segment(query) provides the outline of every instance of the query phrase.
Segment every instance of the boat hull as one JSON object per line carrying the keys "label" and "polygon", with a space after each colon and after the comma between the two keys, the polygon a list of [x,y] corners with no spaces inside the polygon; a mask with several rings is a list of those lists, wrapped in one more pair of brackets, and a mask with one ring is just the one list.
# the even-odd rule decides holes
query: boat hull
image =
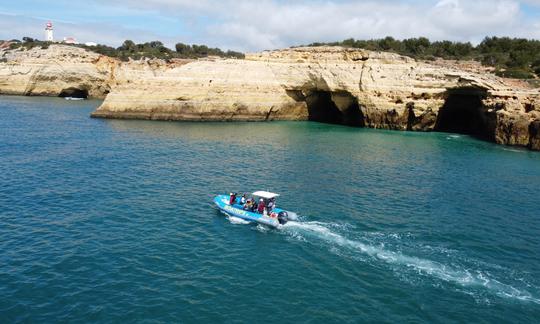
{"label": "boat hull", "polygon": [[[243,210],[241,205],[237,204],[229,205],[229,199],[230,199],[228,195],[219,195],[214,198],[214,202],[218,209],[227,214],[247,221],[254,222],[276,228],[280,226],[278,219],[265,215],[249,211]],[[278,213],[283,210],[276,208],[274,212]]]}

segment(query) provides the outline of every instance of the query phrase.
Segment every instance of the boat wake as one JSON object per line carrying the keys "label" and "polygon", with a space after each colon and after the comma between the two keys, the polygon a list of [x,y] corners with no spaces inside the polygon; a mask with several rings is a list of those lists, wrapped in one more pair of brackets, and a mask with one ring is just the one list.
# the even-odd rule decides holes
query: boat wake
{"label": "boat wake", "polygon": [[288,217],[289,220],[292,221],[297,221],[299,218],[298,214],[295,213],[290,211],[287,211]]}
{"label": "boat wake", "polygon": [[227,218],[231,224],[237,225],[241,225],[250,224],[250,222],[241,218],[240,218],[233,216],[228,215]]}
{"label": "boat wake", "polygon": [[528,292],[503,283],[494,278],[486,271],[474,270],[453,266],[446,265],[442,263],[418,257],[406,255],[400,252],[396,252],[386,249],[383,243],[379,246],[350,239],[333,229],[347,227],[339,224],[331,224],[319,222],[289,222],[281,228],[286,233],[297,239],[304,241],[314,238],[321,240],[332,245],[332,249],[338,248],[347,249],[355,253],[359,252],[371,258],[402,269],[405,268],[412,270],[416,273],[464,287],[471,287],[484,289],[500,297],[513,299],[540,304],[540,299],[535,297]]}

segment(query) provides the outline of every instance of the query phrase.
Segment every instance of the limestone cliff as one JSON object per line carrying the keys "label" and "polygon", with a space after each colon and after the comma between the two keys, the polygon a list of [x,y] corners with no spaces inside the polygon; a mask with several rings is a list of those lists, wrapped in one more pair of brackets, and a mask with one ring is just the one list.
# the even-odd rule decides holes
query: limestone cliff
{"label": "limestone cliff", "polygon": [[0,50],[0,94],[6,94],[36,96],[79,96],[99,98],[103,98],[116,86],[123,83],[130,83],[134,80],[150,78],[155,75],[156,65],[165,65],[165,62],[157,61],[158,62],[138,61],[124,62],[76,47],[61,45],[51,45],[48,49],[34,48],[30,50],[17,49],[13,50]]}
{"label": "limestone cliff", "polygon": [[72,90],[78,89],[85,91],[90,95],[96,97],[103,97],[111,89],[108,83],[113,65],[111,60],[94,53],[77,48],[65,46],[51,46],[46,50],[35,48],[27,51],[17,50],[0,52],[0,58],[5,62],[0,64],[0,94],[32,95],[46,95],[55,96],[60,95],[63,90],[66,95],[70,95]]}
{"label": "limestone cliff", "polygon": [[66,88],[86,89],[91,96],[107,96],[102,105],[93,113],[93,117],[174,120],[250,120],[310,120],[355,126],[404,130],[457,132],[469,134],[502,144],[517,145],[540,150],[540,98],[538,89],[529,89],[515,85],[488,73],[477,73],[455,66],[422,62],[394,54],[335,47],[298,48],[249,54],[245,60],[225,59],[210,59],[172,62],[154,61],[121,62],[73,48],[68,51],[80,51],[64,58],[65,47],[50,46],[54,49],[7,54],[7,63],[0,63],[0,93],[59,95]]}

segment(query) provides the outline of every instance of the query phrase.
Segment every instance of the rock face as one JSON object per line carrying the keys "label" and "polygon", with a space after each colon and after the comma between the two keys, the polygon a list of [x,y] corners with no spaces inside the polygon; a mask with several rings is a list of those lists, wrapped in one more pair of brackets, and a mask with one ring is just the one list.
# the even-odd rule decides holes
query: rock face
{"label": "rock face", "polygon": [[103,97],[110,89],[108,82],[111,74],[112,60],[94,53],[77,48],[64,46],[51,46],[47,51],[35,48],[27,51],[10,51],[0,52],[0,59],[6,62],[0,64],[0,94],[32,95],[48,95],[52,96],[77,94],[75,90],[80,90],[78,96],[89,95],[95,97]]}
{"label": "rock face", "polygon": [[248,54],[245,60],[225,59],[211,59],[172,62],[154,61],[121,62],[78,49],[69,48],[74,53],[67,59],[63,59],[66,49],[60,46],[50,46],[55,49],[30,51],[25,54],[9,52],[6,63],[0,63],[0,93],[59,95],[64,88],[86,89],[91,96],[105,97],[103,104],[91,115],[95,117],[201,121],[214,120],[221,121],[308,120],[362,127],[420,131],[442,131],[469,134],[502,144],[525,146],[540,151],[540,97],[538,89],[519,88],[491,74],[471,72],[458,67],[430,64],[394,54],[335,47],[321,47],[299,48]]}
{"label": "rock face", "polygon": [[[115,87],[123,83],[129,83],[133,80],[149,78],[153,77],[156,67],[146,61],[140,61],[124,62],[76,47],[60,45],[51,45],[48,49],[34,48],[30,50],[0,50],[0,94],[5,94],[35,96],[69,96],[103,98]],[[157,62],[164,65],[164,62]]]}

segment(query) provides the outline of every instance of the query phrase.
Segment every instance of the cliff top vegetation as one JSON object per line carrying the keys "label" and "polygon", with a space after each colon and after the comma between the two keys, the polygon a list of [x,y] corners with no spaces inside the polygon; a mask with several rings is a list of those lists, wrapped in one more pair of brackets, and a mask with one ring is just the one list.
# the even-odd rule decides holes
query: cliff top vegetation
{"label": "cliff top vegetation", "polygon": [[523,79],[540,79],[540,41],[519,38],[499,37],[487,37],[479,44],[475,46],[469,42],[431,41],[424,37],[399,40],[389,37],[381,39],[363,40],[347,39],[339,42],[323,43],[313,43],[308,46],[340,46],[358,48],[376,51],[386,51],[412,57],[416,59],[431,60],[438,58],[457,60],[472,60],[479,61],[484,65],[494,67],[497,75],[504,77]]}
{"label": "cliff top vegetation", "polygon": [[[212,48],[205,45],[191,45],[180,43],[175,44],[175,50],[171,50],[159,41],[154,41],[137,44],[130,40],[126,40],[120,47],[115,48],[110,46],[99,44],[95,46],[89,46],[82,44],[62,44],[64,45],[75,46],[104,55],[117,58],[126,61],[130,59],[153,58],[165,59],[182,58],[189,58],[193,59],[211,56],[216,56],[230,58],[244,58],[244,54],[239,52],[231,51],[224,51],[218,48]],[[29,49],[36,47],[40,47],[44,49],[55,43],[37,40],[29,37],[24,37],[22,41],[16,40],[11,40],[10,49],[22,48]]]}

